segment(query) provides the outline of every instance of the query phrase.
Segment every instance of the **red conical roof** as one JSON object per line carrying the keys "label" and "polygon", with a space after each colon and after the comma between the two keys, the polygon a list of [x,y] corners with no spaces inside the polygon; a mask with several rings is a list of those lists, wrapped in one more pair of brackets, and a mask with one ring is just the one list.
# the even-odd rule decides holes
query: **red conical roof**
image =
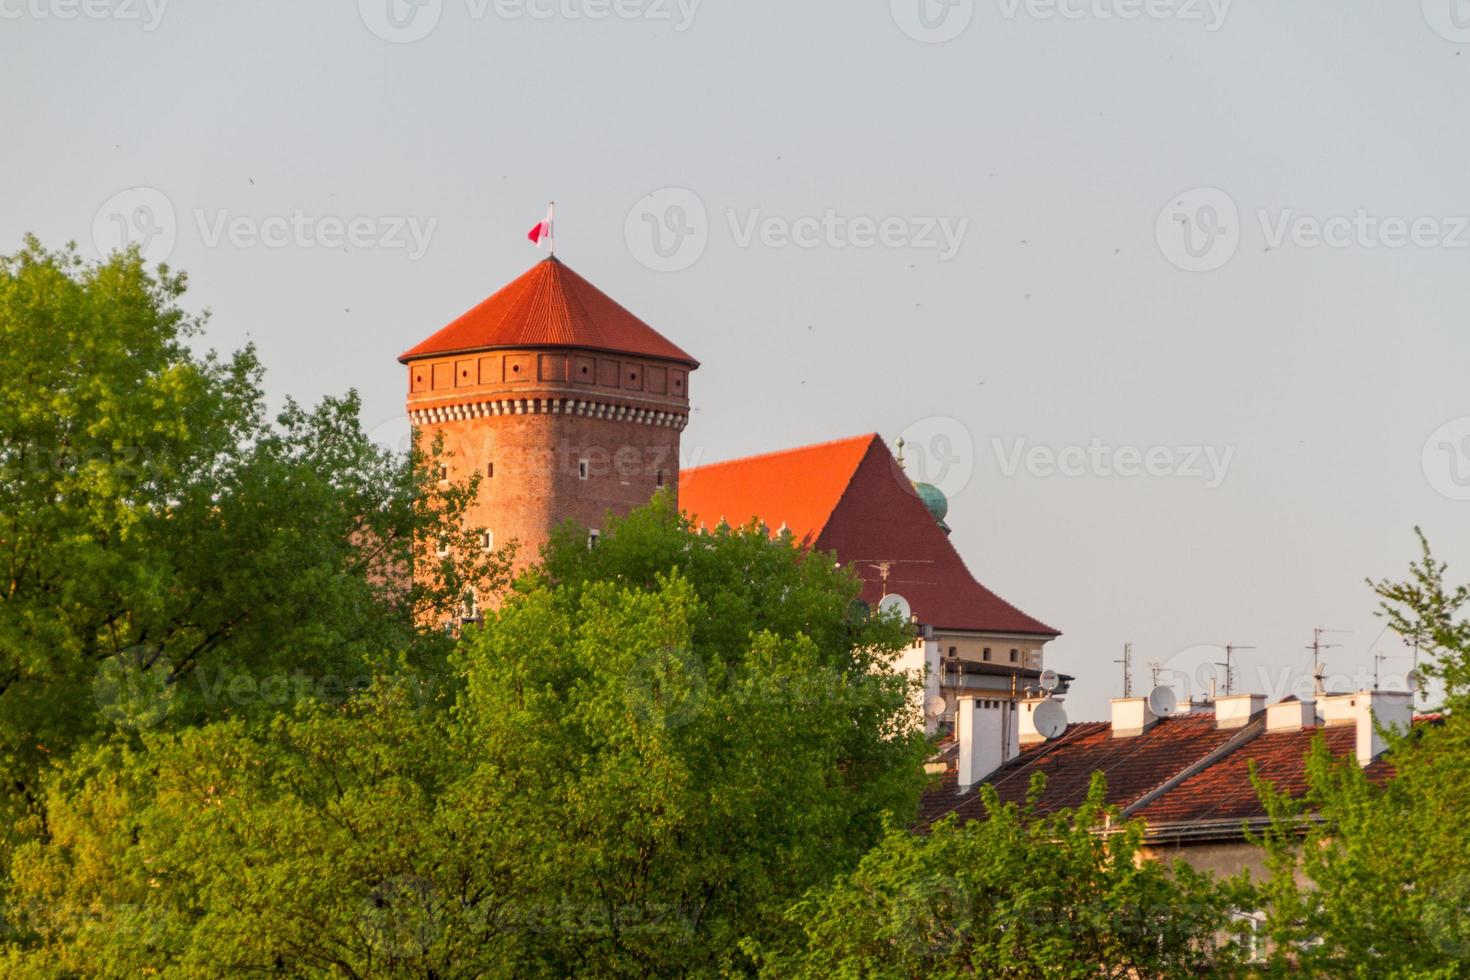
{"label": "red conical roof", "polygon": [[491,348],[556,346],[583,348],[680,361],[697,368],[699,362],[553,256],[545,260],[398,358],[405,363],[418,358]]}

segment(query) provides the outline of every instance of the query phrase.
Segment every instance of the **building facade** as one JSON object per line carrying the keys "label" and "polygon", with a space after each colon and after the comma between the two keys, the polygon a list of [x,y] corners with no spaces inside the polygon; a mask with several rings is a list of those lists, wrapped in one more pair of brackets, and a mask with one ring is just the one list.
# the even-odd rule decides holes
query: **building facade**
{"label": "building facade", "polygon": [[681,434],[688,422],[690,376],[699,362],[552,256],[398,358],[408,368],[408,416],[423,445],[443,440],[445,480],[460,481],[472,473],[480,475],[480,491],[466,518],[472,526],[487,528],[484,546],[491,550],[515,541],[517,570],[536,562],[553,529],[570,519],[597,535],[608,513],[623,514],[645,503],[661,488],[677,493]]}

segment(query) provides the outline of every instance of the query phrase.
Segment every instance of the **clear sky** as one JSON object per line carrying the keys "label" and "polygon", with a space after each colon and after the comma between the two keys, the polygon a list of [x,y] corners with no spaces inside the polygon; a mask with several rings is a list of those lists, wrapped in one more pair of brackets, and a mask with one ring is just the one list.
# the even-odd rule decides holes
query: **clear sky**
{"label": "clear sky", "polygon": [[1051,663],[1081,678],[1068,704],[1073,718],[1101,717],[1122,679],[1113,661],[1132,640],[1141,690],[1150,660],[1188,668],[1216,657],[1200,645],[1239,643],[1240,687],[1262,688],[1306,675],[1312,626],[1340,627],[1328,663],[1343,678],[1372,678],[1374,649],[1390,654],[1384,675],[1408,670],[1402,646],[1381,631],[1364,578],[1401,573],[1421,523],[1446,560],[1470,568],[1470,459],[1470,23],[1454,2],[1122,0],[682,0],[257,0],[0,0],[0,240],[10,250],[27,231],[94,252],[128,233],[191,274],[191,304],[213,310],[212,346],[259,345],[274,401],[359,389],[371,428],[393,438],[407,381],[394,357],[539,259],[524,234],[558,200],[558,255],[700,359],[685,460],[708,461],[873,431],[954,457],[933,475],[951,492],[954,540],[982,582],[1062,631]]}

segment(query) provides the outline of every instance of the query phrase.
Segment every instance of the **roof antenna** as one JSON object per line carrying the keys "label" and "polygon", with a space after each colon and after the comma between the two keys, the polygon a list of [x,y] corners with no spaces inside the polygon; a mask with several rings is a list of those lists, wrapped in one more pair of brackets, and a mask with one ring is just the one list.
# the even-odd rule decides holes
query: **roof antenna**
{"label": "roof antenna", "polygon": [[1320,699],[1325,694],[1324,677],[1321,660],[1322,651],[1340,646],[1340,644],[1324,644],[1321,637],[1326,633],[1347,633],[1351,631],[1346,630],[1316,627],[1313,631],[1313,640],[1308,649],[1312,650],[1313,658],[1314,696]]}
{"label": "roof antenna", "polygon": [[1122,664],[1124,678],[1122,698],[1132,698],[1131,668],[1132,664],[1132,642],[1127,642],[1124,646],[1123,657],[1112,662]]}
{"label": "roof antenna", "polygon": [[1225,695],[1229,696],[1233,693],[1234,683],[1234,673],[1233,660],[1236,650],[1250,650],[1256,648],[1252,646],[1244,646],[1227,643],[1225,647],[1226,656],[1224,662],[1216,665],[1225,667],[1224,689]]}
{"label": "roof antenna", "polygon": [[1149,666],[1152,676],[1152,688],[1155,689],[1160,686],[1160,678],[1164,667],[1158,662],[1150,662]]}

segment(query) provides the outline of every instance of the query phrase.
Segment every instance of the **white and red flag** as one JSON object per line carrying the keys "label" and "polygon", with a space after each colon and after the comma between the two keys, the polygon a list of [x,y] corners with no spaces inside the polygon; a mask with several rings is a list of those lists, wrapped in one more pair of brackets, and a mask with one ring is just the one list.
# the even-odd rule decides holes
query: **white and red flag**
{"label": "white and red flag", "polygon": [[535,225],[528,234],[528,239],[539,248],[543,242],[554,242],[554,203],[548,207],[547,215],[544,220]]}

